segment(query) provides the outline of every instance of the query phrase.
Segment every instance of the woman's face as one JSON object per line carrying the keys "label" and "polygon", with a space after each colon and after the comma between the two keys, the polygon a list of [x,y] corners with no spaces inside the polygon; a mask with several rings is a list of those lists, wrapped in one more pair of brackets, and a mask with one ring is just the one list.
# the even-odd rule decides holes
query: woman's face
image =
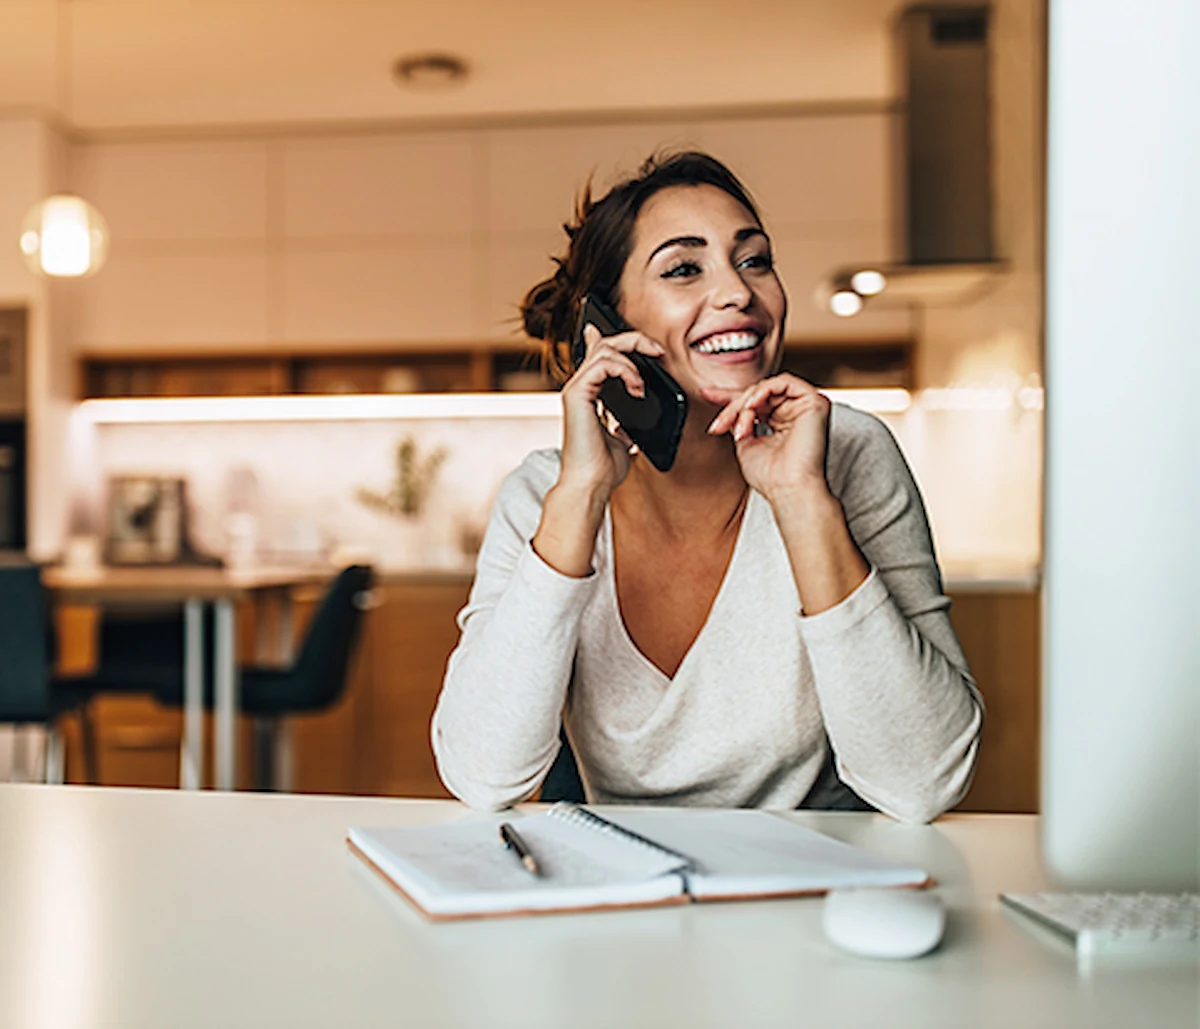
{"label": "woman's face", "polygon": [[655,194],[642,208],[635,226],[633,246],[620,280],[620,311],[627,322],[665,348],[662,364],[691,398],[703,387],[740,390],[777,370],[787,306],[786,294],[774,270],[769,240],[747,209],[720,188],[705,185],[670,187]]}

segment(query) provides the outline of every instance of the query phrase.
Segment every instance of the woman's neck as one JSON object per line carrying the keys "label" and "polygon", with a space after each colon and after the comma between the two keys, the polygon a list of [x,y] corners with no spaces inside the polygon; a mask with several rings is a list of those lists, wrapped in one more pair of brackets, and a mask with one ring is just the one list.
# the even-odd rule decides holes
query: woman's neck
{"label": "woman's neck", "polygon": [[634,460],[626,480],[613,496],[622,514],[638,519],[651,518],[669,531],[693,533],[699,526],[721,531],[737,523],[748,490],[729,435],[711,437],[706,430],[712,416],[703,411],[693,411],[686,423],[675,462],[669,473],[660,473],[643,456]]}

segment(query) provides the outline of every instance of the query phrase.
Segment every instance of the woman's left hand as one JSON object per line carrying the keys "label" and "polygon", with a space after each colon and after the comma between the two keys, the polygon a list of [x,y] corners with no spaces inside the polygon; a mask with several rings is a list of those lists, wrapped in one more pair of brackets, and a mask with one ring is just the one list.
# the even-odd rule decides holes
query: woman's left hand
{"label": "woman's left hand", "polygon": [[[732,433],[743,475],[750,486],[765,496],[773,505],[790,495],[828,490],[825,474],[830,402],[810,384],[790,374],[784,373],[763,380],[741,392],[707,387],[701,391],[703,398],[724,406],[708,428],[710,434]],[[769,431],[756,431],[756,426],[765,426]]]}

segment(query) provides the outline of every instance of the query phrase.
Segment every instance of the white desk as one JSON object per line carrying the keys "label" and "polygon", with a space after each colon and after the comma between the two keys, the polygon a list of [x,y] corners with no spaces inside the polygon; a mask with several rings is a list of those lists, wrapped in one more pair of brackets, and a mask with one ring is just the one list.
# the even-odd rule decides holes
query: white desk
{"label": "white desk", "polygon": [[950,908],[948,936],[940,951],[916,962],[869,962],[831,950],[819,931],[820,899],[807,899],[430,925],[347,851],[343,836],[348,826],[433,822],[471,816],[452,802],[302,797],[0,785],[0,1026],[242,1027],[381,1026],[561,1029],[580,1027],[873,1027],[1154,1027],[1195,1029],[1200,1011],[1200,975],[1194,966],[1111,967],[1080,975],[1068,948],[1025,931],[995,900],[999,889],[1034,890],[1044,885],[1036,861],[1036,819],[1017,816],[959,816],[917,829],[858,814],[799,815],[799,821],[838,837],[923,866],[937,877]]}

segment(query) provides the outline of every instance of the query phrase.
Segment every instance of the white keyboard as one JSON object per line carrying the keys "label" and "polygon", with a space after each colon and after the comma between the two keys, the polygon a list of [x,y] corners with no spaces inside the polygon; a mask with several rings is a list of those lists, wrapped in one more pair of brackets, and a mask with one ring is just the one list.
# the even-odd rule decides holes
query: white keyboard
{"label": "white keyboard", "polygon": [[1200,958],[1200,893],[1159,894],[1143,893],[1048,893],[1002,894],[1001,901],[1072,939],[1079,955],[1138,952],[1148,954],[1194,950]]}

